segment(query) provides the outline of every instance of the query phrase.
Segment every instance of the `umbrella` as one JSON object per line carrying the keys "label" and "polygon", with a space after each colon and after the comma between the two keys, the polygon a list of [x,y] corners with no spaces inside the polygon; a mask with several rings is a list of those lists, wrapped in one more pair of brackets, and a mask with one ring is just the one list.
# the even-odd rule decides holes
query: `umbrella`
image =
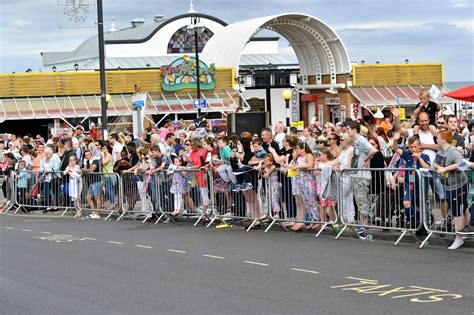
{"label": "umbrella", "polygon": [[474,85],[472,85],[457,90],[442,94],[445,96],[455,99],[470,102],[474,102]]}

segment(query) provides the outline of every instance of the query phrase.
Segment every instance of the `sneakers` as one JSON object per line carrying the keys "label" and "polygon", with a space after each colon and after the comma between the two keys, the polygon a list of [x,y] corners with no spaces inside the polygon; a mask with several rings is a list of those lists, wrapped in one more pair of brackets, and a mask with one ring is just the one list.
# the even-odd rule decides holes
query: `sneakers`
{"label": "sneakers", "polygon": [[240,192],[242,189],[242,185],[238,184],[235,184],[233,187],[233,191],[236,192]]}
{"label": "sneakers", "polygon": [[250,183],[244,183],[242,186],[241,190],[243,191],[247,191],[253,188],[253,185]]}
{"label": "sneakers", "polygon": [[366,228],[362,227],[355,227],[354,226],[353,231],[356,233],[360,235],[361,234],[365,233],[367,231]]}
{"label": "sneakers", "polygon": [[223,220],[232,220],[232,216],[233,216],[232,212],[226,212],[223,216]]}
{"label": "sneakers", "polygon": [[460,239],[455,239],[455,240],[451,246],[447,248],[450,250],[454,250],[459,248],[464,244],[464,240]]}
{"label": "sneakers", "polygon": [[90,213],[89,218],[95,220],[99,220],[100,219],[100,215],[92,214],[91,215]]}

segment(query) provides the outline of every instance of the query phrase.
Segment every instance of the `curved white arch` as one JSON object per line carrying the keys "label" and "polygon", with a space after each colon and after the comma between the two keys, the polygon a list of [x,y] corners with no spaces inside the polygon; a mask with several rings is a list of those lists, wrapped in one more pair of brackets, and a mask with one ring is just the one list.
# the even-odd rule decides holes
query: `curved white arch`
{"label": "curved white arch", "polygon": [[203,60],[214,63],[218,67],[234,67],[237,77],[241,55],[247,43],[255,33],[262,29],[268,29],[276,32],[285,37],[293,48],[300,64],[300,71],[302,75],[316,75],[317,83],[321,83],[321,75],[328,73],[331,77],[331,83],[336,83],[336,74],[345,74],[351,71],[349,58],[347,51],[340,38],[333,29],[320,20],[310,15],[298,13],[290,13],[245,20],[230,24],[217,31],[204,48],[202,55]]}

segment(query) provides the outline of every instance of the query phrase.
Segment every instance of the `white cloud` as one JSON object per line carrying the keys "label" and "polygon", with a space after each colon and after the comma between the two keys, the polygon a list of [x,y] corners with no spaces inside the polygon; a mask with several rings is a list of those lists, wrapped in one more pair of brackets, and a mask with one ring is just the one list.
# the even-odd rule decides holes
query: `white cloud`
{"label": "white cloud", "polygon": [[465,20],[449,22],[449,24],[457,28],[460,28],[474,33],[474,19],[470,19],[472,20]]}
{"label": "white cloud", "polygon": [[29,25],[33,23],[30,21],[23,20],[19,19],[15,19],[10,22],[9,25],[15,27],[24,27]]}
{"label": "white cloud", "polygon": [[368,31],[373,30],[396,30],[419,29],[430,24],[437,23],[442,23],[454,26],[454,27],[461,28],[470,32],[474,32],[474,19],[467,19],[465,20],[456,20],[452,21],[448,20],[426,20],[422,21],[418,20],[392,21],[385,21],[368,23],[364,22],[360,23],[355,23],[336,25],[335,24],[333,28],[337,31],[356,30],[364,30]]}
{"label": "white cloud", "polygon": [[471,4],[470,0],[450,0],[451,5],[456,8],[465,8],[470,6]]}

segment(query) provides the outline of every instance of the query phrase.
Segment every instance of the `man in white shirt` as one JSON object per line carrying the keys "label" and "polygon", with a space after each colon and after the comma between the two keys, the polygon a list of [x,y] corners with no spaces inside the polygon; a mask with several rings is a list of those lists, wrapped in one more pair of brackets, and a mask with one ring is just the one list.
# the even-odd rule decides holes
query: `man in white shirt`
{"label": "man in white shirt", "polygon": [[[370,172],[366,171],[357,171],[352,178],[352,186],[354,198],[356,202],[358,210],[358,216],[361,224],[368,225],[368,217],[372,215],[368,197],[369,193],[370,178]],[[366,138],[360,135],[360,124],[354,121],[347,122],[347,127],[348,135],[353,139],[354,153],[353,160],[357,155],[358,157],[356,168],[369,168],[369,162],[372,157],[377,151],[369,142]],[[355,232],[360,233],[365,232],[365,228],[358,228]]]}
{"label": "man in white shirt", "polygon": [[278,145],[280,149],[280,151],[283,147],[283,142],[285,135],[285,131],[284,133],[285,128],[283,123],[284,122],[280,121],[275,125],[275,133],[274,140]]}
{"label": "man in white shirt", "polygon": [[111,133],[109,137],[109,141],[112,147],[112,152],[113,162],[114,164],[119,160],[121,159],[121,153],[123,149],[123,145],[119,142],[119,137],[117,133]]}

